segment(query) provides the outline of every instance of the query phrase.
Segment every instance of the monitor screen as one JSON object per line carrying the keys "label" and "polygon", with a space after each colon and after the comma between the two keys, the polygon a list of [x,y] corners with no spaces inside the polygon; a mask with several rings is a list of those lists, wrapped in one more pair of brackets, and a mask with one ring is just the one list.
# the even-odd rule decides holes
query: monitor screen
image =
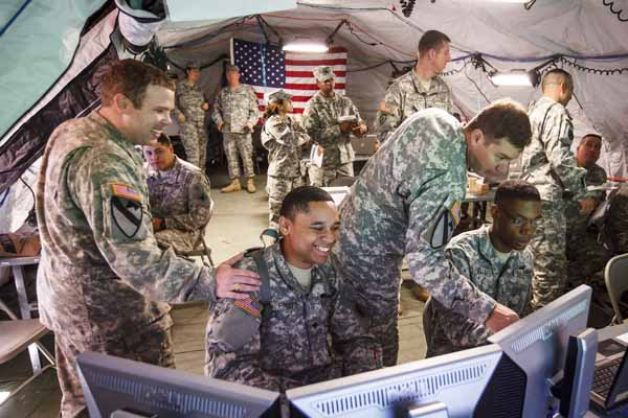
{"label": "monitor screen", "polygon": [[523,407],[522,416],[529,417],[545,417],[552,406],[553,401],[550,391],[550,381],[564,366],[567,351],[569,336],[577,334],[585,328],[587,324],[591,294],[591,288],[586,285],[582,285],[490,337],[489,341],[500,346],[505,354],[517,367],[520,373],[525,375],[525,399]]}
{"label": "monitor screen", "polygon": [[82,353],[77,359],[80,379],[91,418],[109,418],[116,410],[121,417],[120,411],[129,412],[141,417],[177,418],[181,417],[206,418],[218,418],[279,417],[279,393],[183,372],[97,353]]}
{"label": "monitor screen", "polygon": [[495,345],[481,347],[369,372],[293,389],[286,392],[292,411],[291,416],[302,417],[367,417],[371,418],[408,416],[419,417],[471,417],[473,412],[502,357],[501,349]]}

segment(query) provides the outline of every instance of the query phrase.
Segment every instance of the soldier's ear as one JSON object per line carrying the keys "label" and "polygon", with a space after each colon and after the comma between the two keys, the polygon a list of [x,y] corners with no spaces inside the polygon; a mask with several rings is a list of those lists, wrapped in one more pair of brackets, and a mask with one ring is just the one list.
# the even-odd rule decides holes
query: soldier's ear
{"label": "soldier's ear", "polygon": [[278,221],[279,225],[279,231],[282,236],[285,236],[289,235],[292,229],[292,222],[287,217],[281,216]]}
{"label": "soldier's ear", "polygon": [[123,113],[127,112],[131,109],[135,109],[135,107],[131,100],[125,95],[120,93],[114,95],[112,99],[112,103],[114,107],[118,112]]}

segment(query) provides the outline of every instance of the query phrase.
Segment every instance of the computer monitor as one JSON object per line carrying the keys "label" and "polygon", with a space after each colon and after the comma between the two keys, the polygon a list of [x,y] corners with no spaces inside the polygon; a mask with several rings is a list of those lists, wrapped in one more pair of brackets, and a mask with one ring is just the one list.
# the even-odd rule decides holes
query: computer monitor
{"label": "computer monitor", "polygon": [[495,345],[490,345],[378,370],[293,389],[287,391],[286,395],[291,405],[291,416],[296,417],[326,418],[340,416],[344,418],[357,417],[379,418],[388,417],[425,417],[452,418],[472,416],[474,410],[500,362],[502,355],[501,349]]}
{"label": "computer monitor", "polygon": [[490,337],[489,341],[500,346],[505,354],[516,366],[516,370],[512,371],[513,378],[525,381],[525,399],[521,413],[522,417],[545,417],[554,407],[554,400],[550,392],[551,386],[550,380],[564,368],[569,336],[577,334],[586,327],[591,297],[591,287],[582,285]]}
{"label": "computer monitor", "polygon": [[173,418],[217,418],[280,417],[279,393],[201,376],[102,354],[89,352],[79,355],[77,359],[79,374],[89,413],[91,418],[108,418],[118,416]]}

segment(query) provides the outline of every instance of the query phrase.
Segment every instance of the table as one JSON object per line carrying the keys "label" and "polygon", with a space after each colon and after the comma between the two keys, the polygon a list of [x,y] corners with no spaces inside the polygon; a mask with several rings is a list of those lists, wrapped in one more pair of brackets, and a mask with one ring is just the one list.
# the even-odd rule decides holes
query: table
{"label": "table", "polygon": [[[23,319],[32,319],[31,312],[37,310],[37,302],[29,303],[24,282],[24,266],[37,265],[40,260],[40,256],[34,256],[32,257],[26,257],[4,258],[0,259],[0,266],[5,267],[11,267],[12,273],[16,288],[21,317]],[[41,369],[41,365],[38,350],[36,344],[31,344],[28,349],[32,367],[35,374],[39,373]]]}

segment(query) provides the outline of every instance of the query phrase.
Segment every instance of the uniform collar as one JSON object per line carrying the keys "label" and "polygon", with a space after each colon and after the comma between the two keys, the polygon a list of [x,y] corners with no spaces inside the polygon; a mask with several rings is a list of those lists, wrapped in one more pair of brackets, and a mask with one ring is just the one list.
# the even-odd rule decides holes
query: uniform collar
{"label": "uniform collar", "polygon": [[135,145],[129,140],[108,120],[99,113],[100,107],[90,113],[87,117],[95,123],[100,125],[110,133],[110,139],[126,152],[135,162],[141,166],[142,162],[138,152],[134,149]]}
{"label": "uniform collar", "polygon": [[315,265],[311,271],[311,289],[304,289],[296,279],[292,273],[284,256],[281,250],[281,239],[270,247],[271,254],[279,274],[286,283],[293,289],[304,296],[320,296],[329,292],[328,285],[325,281],[325,277],[321,272],[321,266]]}
{"label": "uniform collar", "polygon": [[[480,229],[480,245],[478,246],[480,254],[487,260],[492,263],[493,260],[499,259],[497,252],[491,241],[490,234],[490,225],[483,225]],[[508,263],[514,256],[518,255],[519,252],[513,249],[509,254],[507,261]]]}

